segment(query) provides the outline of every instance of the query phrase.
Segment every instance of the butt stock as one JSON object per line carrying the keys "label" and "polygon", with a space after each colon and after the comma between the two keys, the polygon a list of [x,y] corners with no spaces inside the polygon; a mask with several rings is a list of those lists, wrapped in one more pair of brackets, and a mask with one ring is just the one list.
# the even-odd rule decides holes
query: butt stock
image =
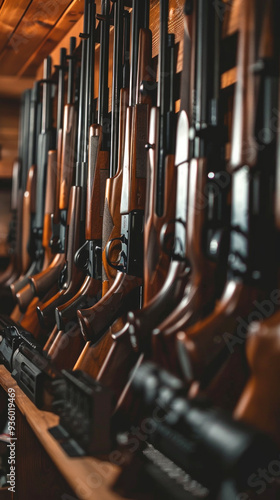
{"label": "butt stock", "polygon": [[58,331],[55,335],[49,349],[47,350],[48,354],[48,358],[51,360],[52,364],[55,368],[59,370],[64,369],[68,370],[72,370],[81,352],[85,345],[85,342],[81,334],[79,326],[76,324],[66,331]]}
{"label": "butt stock", "polygon": [[82,271],[78,269],[74,261],[74,257],[80,245],[80,236],[81,226],[80,222],[81,218],[80,212],[81,208],[81,188],[77,186],[73,186],[70,193],[69,207],[67,217],[67,234],[66,261],[63,272],[63,277],[66,278],[63,284],[63,288],[59,292],[43,305],[37,308],[38,315],[40,319],[41,324],[49,327],[53,327],[55,320],[55,308],[64,303],[74,294],[77,292],[82,283],[83,275]]}
{"label": "butt stock", "polygon": [[137,308],[138,294],[138,289],[141,284],[141,279],[124,273],[118,272],[113,284],[106,294],[102,297],[94,307],[87,309],[77,311],[78,318],[82,333],[85,339],[94,341],[101,337],[108,329],[113,322],[128,310]]}

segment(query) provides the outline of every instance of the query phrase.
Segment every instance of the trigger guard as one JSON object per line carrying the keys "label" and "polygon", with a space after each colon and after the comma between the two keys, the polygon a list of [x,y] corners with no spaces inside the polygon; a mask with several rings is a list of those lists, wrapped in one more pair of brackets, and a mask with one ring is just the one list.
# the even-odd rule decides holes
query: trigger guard
{"label": "trigger guard", "polygon": [[111,240],[107,242],[105,249],[105,253],[107,262],[110,267],[119,271],[123,271],[123,266],[114,264],[110,259],[109,254],[110,248],[112,244],[114,241],[118,241],[123,242],[123,237],[116,237]]}

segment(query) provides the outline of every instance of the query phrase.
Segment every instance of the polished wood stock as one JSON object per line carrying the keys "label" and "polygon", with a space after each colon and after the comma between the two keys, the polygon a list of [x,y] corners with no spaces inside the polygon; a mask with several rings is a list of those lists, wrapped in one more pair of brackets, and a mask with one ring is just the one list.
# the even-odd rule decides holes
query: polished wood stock
{"label": "polished wood stock", "polygon": [[73,186],[70,193],[69,208],[67,216],[67,227],[68,231],[67,240],[66,258],[67,272],[67,277],[61,290],[55,294],[52,298],[41,306],[37,308],[37,311],[42,325],[50,327],[53,327],[55,322],[55,308],[64,303],[78,291],[83,279],[83,272],[78,269],[74,261],[74,257],[80,245],[80,229],[81,192],[81,188],[77,186]]}
{"label": "polished wood stock", "polygon": [[[208,259],[203,251],[204,243],[204,231],[206,214],[208,207],[208,201],[205,195],[206,191],[207,175],[207,158],[192,159],[189,166],[188,207],[187,212],[186,235],[186,241],[187,253],[191,266],[190,280],[185,292],[184,296],[172,313],[157,328],[153,337],[153,341],[155,356],[160,355],[162,348],[162,343],[167,342],[167,350],[174,348],[174,337],[178,331],[188,327],[211,312],[215,304],[216,297],[215,282],[215,278],[216,264],[212,262]],[[170,360],[173,357],[170,351]]]}
{"label": "polished wood stock", "polygon": [[280,332],[280,314],[279,311],[270,318],[262,322],[256,322],[251,324],[248,332],[248,338],[246,348],[248,361],[251,372],[251,376],[238,403],[234,413],[236,418],[241,419],[258,428],[271,436],[276,443],[280,446],[280,434],[279,430],[280,414],[280,401],[278,388],[279,372]]}
{"label": "polished wood stock", "polygon": [[[260,290],[237,281],[228,281],[221,299],[218,301],[214,311],[204,319],[196,323],[185,331],[177,333],[177,352],[185,378],[189,382],[194,378],[198,379],[204,375],[206,369],[217,360],[219,355],[222,356],[219,360],[220,363],[224,362],[234,350],[234,346],[245,342],[246,334],[242,320],[246,321],[255,308],[255,301],[263,299],[264,295]],[[220,365],[216,366],[217,371]]]}
{"label": "polished wood stock", "polygon": [[85,342],[81,334],[80,327],[75,323],[71,328],[66,331],[58,331],[48,351],[48,356],[51,360],[53,366],[60,370],[61,369],[73,369],[74,365],[76,362],[85,344]]}
{"label": "polished wood stock", "polygon": [[71,104],[66,104],[64,108],[64,112],[63,129],[62,140],[61,163],[60,183],[59,198],[59,210],[68,210],[70,191],[73,183],[74,165],[76,130],[76,113],[75,106]]}
{"label": "polished wood stock", "polygon": [[[47,180],[46,189],[45,207],[44,222],[42,240],[42,245],[44,249],[44,259],[41,272],[29,277],[29,282],[20,290],[16,294],[16,299],[22,312],[25,312],[32,299],[37,295],[41,298],[58,279],[60,270],[62,266],[57,265],[59,259],[55,259],[49,244],[52,234],[52,216],[58,217],[57,212],[57,194],[58,182],[57,180],[60,174],[59,158],[60,153],[55,150],[49,150],[48,155]],[[41,289],[39,293],[38,284]],[[61,133],[59,136],[61,141]]]}
{"label": "polished wood stock", "polygon": [[60,306],[56,307],[56,321],[58,326],[60,330],[63,330],[68,321],[77,317],[77,308],[83,308],[90,307],[97,302],[101,295],[101,282],[87,275],[81,287],[79,290],[70,300]]}
{"label": "polished wood stock", "polygon": [[129,310],[132,304],[130,299],[134,290],[138,288],[143,283],[141,279],[118,272],[115,280],[112,286],[106,294],[106,295],[102,297],[96,305],[91,308],[77,311],[78,318],[82,333],[86,341],[87,340],[95,340],[103,334],[117,318],[123,314],[125,310]]}

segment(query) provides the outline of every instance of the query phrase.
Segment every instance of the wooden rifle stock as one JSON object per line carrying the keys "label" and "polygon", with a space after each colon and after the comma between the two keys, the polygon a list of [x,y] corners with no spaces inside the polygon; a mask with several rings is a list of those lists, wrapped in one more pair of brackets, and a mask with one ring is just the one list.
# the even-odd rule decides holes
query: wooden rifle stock
{"label": "wooden rifle stock", "polygon": [[58,329],[57,325],[55,325],[48,338],[45,343],[43,348],[43,352],[48,353],[48,349],[49,350],[57,335],[59,330]]}
{"label": "wooden rifle stock", "polygon": [[20,313],[19,309],[15,308],[11,316],[15,321],[19,321],[22,327],[28,331],[33,333],[31,334],[44,345],[46,335],[48,334],[48,330],[43,327],[40,323],[37,313],[37,307],[41,305],[42,302],[48,300],[55,294],[57,290],[57,285],[53,285],[43,297],[41,303],[39,297],[34,297],[28,307],[26,312],[24,314]]}
{"label": "wooden rifle stock", "polygon": [[[59,223],[59,210],[68,210],[70,191],[73,181],[75,141],[76,133],[76,113],[75,106],[67,103],[64,107],[64,113],[63,130],[59,130],[58,138],[56,187],[48,198],[51,204],[48,208],[48,213],[54,217],[47,217],[47,224],[52,226]],[[57,283],[57,288],[60,274],[65,262],[65,253],[57,253],[48,266],[43,268],[42,272],[30,277],[31,284],[21,291],[17,298],[21,310],[25,310],[29,302],[28,301],[31,296],[33,290],[35,295],[41,298],[47,293],[47,291]],[[52,231],[47,242],[47,234],[46,232],[45,244],[49,247]],[[53,192],[57,195],[53,198]],[[56,203],[51,203],[56,199]],[[55,182],[53,177],[53,183]]]}
{"label": "wooden rifle stock", "polygon": [[[144,211],[145,201],[146,173],[147,156],[144,147],[147,141],[148,119],[148,115],[150,107],[150,97],[138,96],[136,106],[127,108],[124,153],[124,166],[122,174],[122,196],[125,192],[125,204],[128,212],[135,211]],[[131,308],[134,309],[133,305],[134,301],[134,290],[140,286],[142,282],[141,278],[124,273],[118,272],[114,281],[111,287],[108,291],[96,305],[89,309],[81,310],[77,312],[82,332],[86,340],[95,340],[106,332],[106,331],[115,320]],[[143,41],[143,46],[139,45],[139,49],[138,76],[140,69],[144,72],[149,65],[151,53],[151,34],[149,30],[140,30],[140,35],[139,42]],[[117,174],[117,186],[119,186],[121,179]],[[142,73],[139,77],[141,82],[145,77]],[[122,199],[120,207],[122,207],[123,199]],[[113,193],[117,196],[117,191]],[[117,230],[117,224],[114,229]]]}
{"label": "wooden rifle stock", "polygon": [[234,416],[249,423],[270,435],[277,444],[280,445],[279,423],[280,419],[280,406],[278,386],[279,374],[279,354],[280,338],[279,331],[280,315],[278,311],[270,318],[264,321],[251,323],[246,347],[248,363],[251,370],[251,376],[235,409]]}
{"label": "wooden rifle stock", "polygon": [[74,258],[75,254],[79,248],[80,242],[80,226],[81,192],[81,188],[77,186],[73,186],[70,193],[69,207],[67,217],[67,228],[68,232],[67,236],[66,265],[67,278],[61,290],[55,294],[52,298],[42,305],[37,307],[37,312],[42,325],[50,327],[53,327],[55,320],[55,308],[64,303],[77,292],[82,283],[83,275],[82,271],[78,269],[74,262]]}
{"label": "wooden rifle stock", "polygon": [[140,89],[142,80],[152,82],[152,78],[147,72],[147,68],[151,67],[152,41],[152,35],[150,30],[146,29],[140,29],[139,34],[139,46],[138,69],[137,87],[138,91],[136,102],[136,106],[133,107],[132,114],[132,130],[131,141],[130,166],[129,173],[130,177],[129,182],[129,211],[145,209],[146,180],[147,172],[147,153],[145,148],[148,139],[149,123],[149,116],[151,105],[151,97],[148,95],[142,95]]}
{"label": "wooden rifle stock", "polygon": [[162,343],[167,342],[168,346],[164,353],[170,350],[168,358],[171,362],[169,368],[173,368],[176,355],[172,350],[176,349],[176,343],[174,342],[174,337],[180,330],[188,327],[211,312],[215,304],[217,293],[215,288],[216,278],[215,280],[216,263],[210,261],[206,256],[203,250],[204,244],[204,234],[207,203],[205,207],[205,197],[207,177],[207,158],[192,159],[189,168],[189,185],[187,219],[186,230],[187,254],[191,264],[190,280],[185,292],[184,296],[172,313],[156,328],[153,338],[154,352],[157,359],[164,357],[162,350]]}
{"label": "wooden rifle stock", "polygon": [[55,312],[56,320],[58,326],[60,330],[63,330],[69,320],[76,319],[77,307],[87,307],[94,304],[98,301],[100,295],[101,289],[101,285],[100,281],[87,275],[81,287],[77,293],[69,300],[63,305],[57,307]]}
{"label": "wooden rifle stock", "polygon": [[[99,242],[102,238],[102,230],[103,212],[106,180],[109,172],[109,152],[101,149],[102,145],[102,127],[99,125],[91,125],[89,133],[89,155],[87,185],[86,216],[85,236],[87,241]],[[68,320],[73,319],[76,315],[77,308],[84,307],[89,307],[96,303],[98,294],[101,290],[101,281],[90,276],[86,276],[84,283],[78,292],[67,302],[62,305],[57,307],[56,312],[57,325],[61,331]]]}
{"label": "wooden rifle stock", "polygon": [[82,310],[78,310],[77,313],[82,333],[86,340],[97,340],[101,335],[105,333],[112,323],[130,307],[132,306],[134,300],[133,291],[141,285],[141,279],[118,272],[113,284],[106,294],[100,299],[96,305],[89,309]]}
{"label": "wooden rifle stock", "polygon": [[[105,334],[100,339],[95,342],[88,341],[85,346],[75,364],[74,369],[77,370],[81,369],[92,376],[94,378],[96,378],[105,359],[113,343],[113,339],[111,334]],[[120,326],[121,320],[117,320],[114,329],[121,327]]]}
{"label": "wooden rifle stock", "polygon": [[[102,362],[101,355],[96,356],[100,348],[104,361],[112,343],[111,335],[113,330],[107,328],[118,318],[113,328],[120,329],[124,325],[121,316],[130,309],[135,309],[134,300],[134,290],[136,294],[138,303],[138,287],[142,284],[142,279],[118,270],[113,284],[97,304],[90,310],[78,311],[78,317],[83,335],[88,340],[96,340],[101,337],[97,344],[87,343],[75,365],[75,369],[82,369],[91,374],[97,374]],[[139,212],[144,211],[145,201],[147,155],[145,151],[145,146],[148,136],[148,118],[151,101],[149,96],[141,96],[137,91],[135,105],[127,108],[126,115],[124,149],[119,148],[119,153],[123,159],[122,184],[120,209],[121,215],[120,233],[122,233],[122,218],[125,217],[128,221],[128,214],[133,211]],[[151,51],[151,34],[149,30],[140,30],[139,41],[138,76],[137,89],[140,89],[140,84],[145,78],[147,69],[150,65]],[[116,179],[120,183],[120,168],[110,184],[108,179],[108,191]],[[121,126],[120,133],[121,137],[124,132]],[[115,230],[119,229],[116,223]]]}
{"label": "wooden rifle stock", "polygon": [[[48,154],[47,179],[45,201],[45,208],[43,232],[42,241],[42,245],[44,249],[44,260],[41,272],[34,275],[29,278],[29,282],[20,290],[16,294],[17,303],[18,303],[21,311],[25,312],[28,306],[35,295],[42,297],[47,291],[58,279],[61,266],[57,265],[58,259],[53,260],[54,257],[51,251],[49,244],[52,233],[52,216],[57,210],[57,191],[58,183],[57,179],[60,175],[60,166],[58,158],[61,154],[55,150],[50,150]],[[61,148],[61,133],[59,143]],[[40,293],[38,293],[38,283],[40,288]]]}
{"label": "wooden rifle stock", "polygon": [[28,276],[25,274],[28,273],[29,267],[31,263],[31,257],[28,250],[29,245],[31,236],[31,220],[32,212],[34,215],[35,208],[34,204],[36,197],[36,166],[34,165],[29,169],[28,174],[26,188],[23,196],[22,215],[21,224],[22,222],[22,251],[22,271],[21,275],[16,282],[12,283],[10,287],[12,293],[15,301],[17,292],[28,282]]}
{"label": "wooden rifle stock", "polygon": [[61,331],[57,331],[47,349],[48,354],[48,358],[51,359],[52,365],[59,370],[64,369],[73,369],[75,363],[83,348],[85,343],[81,335],[80,329],[78,325],[74,324],[70,329]]}

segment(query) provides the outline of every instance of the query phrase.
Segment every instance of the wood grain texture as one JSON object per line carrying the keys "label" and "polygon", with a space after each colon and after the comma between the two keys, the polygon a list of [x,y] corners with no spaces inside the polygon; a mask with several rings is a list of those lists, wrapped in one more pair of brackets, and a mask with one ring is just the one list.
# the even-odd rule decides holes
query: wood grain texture
{"label": "wood grain texture", "polygon": [[[26,0],[23,0],[23,4],[22,9],[25,8],[24,16],[17,18],[17,23],[7,39],[7,35],[0,54],[1,65],[0,74],[5,75],[17,75],[26,62],[42,43],[44,40],[51,39],[50,35],[54,26],[56,26],[58,21],[72,2],[69,0],[48,0],[43,3],[39,0],[35,0],[26,4]],[[8,9],[7,16],[10,16],[10,12],[13,11],[12,6],[8,5]],[[17,14],[19,9],[15,9]]]}
{"label": "wood grain texture", "polygon": [[0,17],[0,51],[2,52],[5,47],[9,42],[9,41],[17,27],[23,19],[27,11],[29,6],[32,2],[32,0],[19,0],[18,2],[14,2],[10,0],[4,0],[1,6]]}

